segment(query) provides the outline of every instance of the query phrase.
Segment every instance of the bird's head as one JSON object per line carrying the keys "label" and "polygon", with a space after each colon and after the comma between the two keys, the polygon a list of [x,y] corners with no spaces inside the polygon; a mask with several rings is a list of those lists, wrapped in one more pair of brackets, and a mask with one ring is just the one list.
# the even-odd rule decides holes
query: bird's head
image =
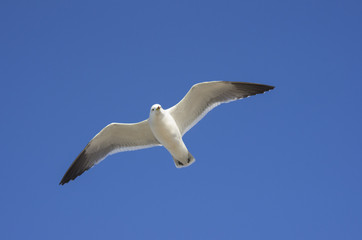
{"label": "bird's head", "polygon": [[158,114],[159,113],[163,110],[160,104],[154,104],[151,108],[150,112],[152,113],[150,114],[154,113]]}

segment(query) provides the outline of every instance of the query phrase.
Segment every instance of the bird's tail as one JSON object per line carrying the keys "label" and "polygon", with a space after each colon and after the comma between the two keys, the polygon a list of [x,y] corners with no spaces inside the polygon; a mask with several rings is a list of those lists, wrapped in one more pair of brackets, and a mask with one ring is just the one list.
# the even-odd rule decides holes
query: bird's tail
{"label": "bird's tail", "polygon": [[184,159],[176,159],[173,155],[173,159],[175,164],[177,168],[181,168],[186,167],[190,165],[195,162],[195,158],[192,156],[190,152],[188,152],[188,157]]}

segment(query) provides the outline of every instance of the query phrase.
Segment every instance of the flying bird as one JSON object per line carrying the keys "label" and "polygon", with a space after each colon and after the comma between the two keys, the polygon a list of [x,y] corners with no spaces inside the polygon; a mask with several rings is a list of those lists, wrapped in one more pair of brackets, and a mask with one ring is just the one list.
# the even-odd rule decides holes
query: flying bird
{"label": "flying bird", "polygon": [[199,83],[194,85],[180,102],[168,109],[163,109],[160,104],[154,104],[150,110],[149,118],[141,122],[129,124],[123,123],[111,123],[101,130],[86,146],[70,166],[60,182],[61,185],[73,180],[84,172],[100,162],[109,155],[120,152],[142,149],[157,146],[164,146],[172,156],[175,164],[177,168],[187,167],[193,163],[195,159],[188,150],[183,141],[182,136],[196,124],[211,110],[222,103],[225,103],[266,92],[274,88],[273,86],[252,83],[219,81],[212,81]]}

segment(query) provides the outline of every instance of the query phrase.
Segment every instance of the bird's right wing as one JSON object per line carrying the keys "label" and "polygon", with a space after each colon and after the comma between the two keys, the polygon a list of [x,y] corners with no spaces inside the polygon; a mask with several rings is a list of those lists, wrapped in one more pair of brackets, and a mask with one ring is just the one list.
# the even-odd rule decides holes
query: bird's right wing
{"label": "bird's right wing", "polygon": [[111,123],[100,131],[87,145],[74,161],[63,177],[60,183],[62,185],[74,179],[85,171],[102,161],[105,157],[111,154],[124,151],[136,150],[156,146],[160,146],[160,144],[151,131],[148,120],[133,124],[129,124]]}

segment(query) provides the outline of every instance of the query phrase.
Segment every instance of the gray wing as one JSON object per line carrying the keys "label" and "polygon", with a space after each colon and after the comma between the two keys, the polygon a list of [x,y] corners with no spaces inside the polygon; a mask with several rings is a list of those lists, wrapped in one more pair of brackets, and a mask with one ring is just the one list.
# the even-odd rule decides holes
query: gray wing
{"label": "gray wing", "polygon": [[263,93],[274,88],[273,86],[259,84],[238,82],[214,81],[212,82],[205,82],[194,85],[180,102],[174,106],[168,109],[168,110],[176,122],[182,134],[183,135],[205,116],[210,111],[215,107],[222,103],[225,103],[257,94]]}
{"label": "gray wing", "polygon": [[74,179],[85,171],[102,161],[105,157],[111,154],[124,151],[136,150],[161,145],[154,136],[150,128],[147,120],[133,124],[129,124],[111,123],[104,128],[92,139],[74,161],[63,177],[60,183],[62,185]]}

